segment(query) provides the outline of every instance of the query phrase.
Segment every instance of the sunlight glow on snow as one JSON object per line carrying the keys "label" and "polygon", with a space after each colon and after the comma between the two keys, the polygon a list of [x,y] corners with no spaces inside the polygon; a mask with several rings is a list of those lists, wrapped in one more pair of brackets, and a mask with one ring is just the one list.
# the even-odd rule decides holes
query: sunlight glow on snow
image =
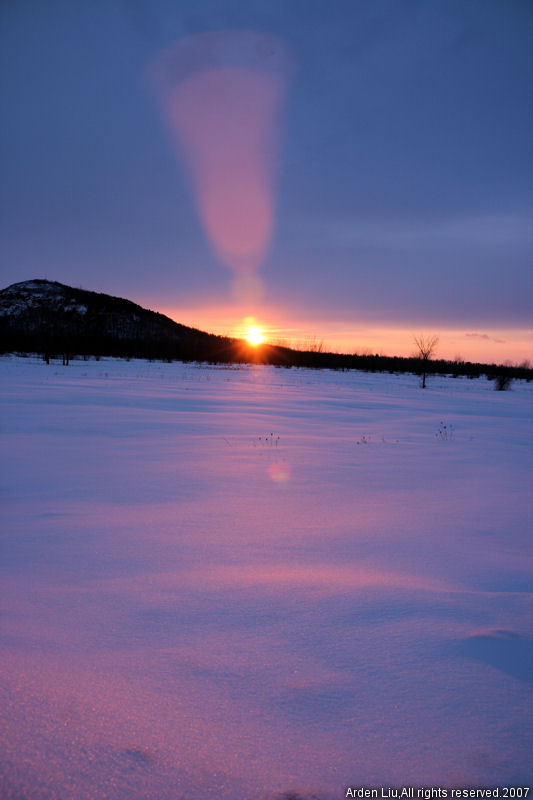
{"label": "sunlight glow on snow", "polygon": [[284,461],[277,461],[269,466],[267,471],[271,479],[276,483],[286,483],[290,480],[291,472],[290,465]]}

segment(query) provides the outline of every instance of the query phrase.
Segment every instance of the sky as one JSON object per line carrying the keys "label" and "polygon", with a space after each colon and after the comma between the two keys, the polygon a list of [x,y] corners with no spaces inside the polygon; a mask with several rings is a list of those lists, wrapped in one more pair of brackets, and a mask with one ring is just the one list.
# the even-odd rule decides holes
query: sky
{"label": "sky", "polygon": [[299,346],[316,343],[341,352],[413,353],[413,334],[438,334],[440,357],[520,362],[533,357],[533,168],[533,4],[527,0],[238,0],[98,0],[94,2],[7,0],[1,6],[0,44],[1,254],[2,285],[39,277],[126,297],[184,323],[219,333],[241,333],[244,318],[253,317],[269,339]]}

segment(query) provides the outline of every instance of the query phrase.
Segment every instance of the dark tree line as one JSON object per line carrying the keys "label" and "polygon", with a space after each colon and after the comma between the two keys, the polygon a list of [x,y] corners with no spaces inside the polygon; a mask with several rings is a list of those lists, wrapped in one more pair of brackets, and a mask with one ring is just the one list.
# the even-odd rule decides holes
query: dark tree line
{"label": "dark tree line", "polygon": [[113,357],[169,361],[202,362],[217,364],[255,363],[283,367],[301,367],[317,369],[360,370],[371,372],[412,373],[420,376],[423,381],[430,375],[466,376],[470,378],[486,377],[493,380],[533,379],[533,370],[526,365],[514,366],[413,357],[329,353],[314,350],[298,350],[281,346],[266,344],[254,347],[244,340],[193,332],[175,338],[121,338],[110,335],[83,335],[72,332],[21,331],[7,330],[0,323],[0,353],[36,353],[48,361],[60,359],[66,364],[73,357]]}

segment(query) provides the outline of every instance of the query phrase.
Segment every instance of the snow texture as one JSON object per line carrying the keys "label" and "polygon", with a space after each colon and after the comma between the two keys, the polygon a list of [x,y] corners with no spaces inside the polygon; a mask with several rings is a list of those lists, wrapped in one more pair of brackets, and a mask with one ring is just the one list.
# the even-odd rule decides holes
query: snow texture
{"label": "snow texture", "polygon": [[344,797],[346,786],[465,786],[528,785],[531,781],[532,722],[531,537],[532,385],[515,381],[510,392],[495,392],[487,380],[430,378],[424,392],[415,376],[247,367],[231,368],[105,360],[58,365],[11,357],[0,359],[2,383],[2,515],[3,797],[31,800],[166,800]]}

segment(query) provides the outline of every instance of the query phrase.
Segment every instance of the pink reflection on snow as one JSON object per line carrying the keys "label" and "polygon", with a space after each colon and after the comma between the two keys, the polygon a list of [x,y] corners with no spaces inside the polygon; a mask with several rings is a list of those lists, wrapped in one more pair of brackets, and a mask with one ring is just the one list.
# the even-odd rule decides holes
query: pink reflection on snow
{"label": "pink reflection on snow", "polygon": [[370,565],[363,563],[359,566],[321,563],[315,564],[274,563],[264,564],[240,564],[236,566],[228,565],[223,566],[211,565],[207,569],[191,570],[187,573],[172,573],[160,574],[158,579],[160,589],[168,591],[173,586],[179,586],[198,591],[208,588],[227,591],[235,588],[273,590],[279,593],[284,587],[292,591],[316,591],[329,595],[344,591],[356,592],[371,588],[387,590],[403,590],[437,592],[454,592],[457,588],[437,578],[412,573],[377,570]]}
{"label": "pink reflection on snow", "polygon": [[285,461],[276,461],[269,466],[267,471],[271,479],[276,483],[285,484],[289,482],[291,475],[291,466]]}
{"label": "pink reflection on snow", "polygon": [[248,273],[258,268],[264,257],[271,236],[274,212],[273,192],[278,116],[284,92],[288,61],[280,42],[272,37],[248,31],[218,31],[184,39],[165,52],[153,68],[154,82],[168,124],[186,162],[199,214],[214,251],[222,262],[238,273]]}

